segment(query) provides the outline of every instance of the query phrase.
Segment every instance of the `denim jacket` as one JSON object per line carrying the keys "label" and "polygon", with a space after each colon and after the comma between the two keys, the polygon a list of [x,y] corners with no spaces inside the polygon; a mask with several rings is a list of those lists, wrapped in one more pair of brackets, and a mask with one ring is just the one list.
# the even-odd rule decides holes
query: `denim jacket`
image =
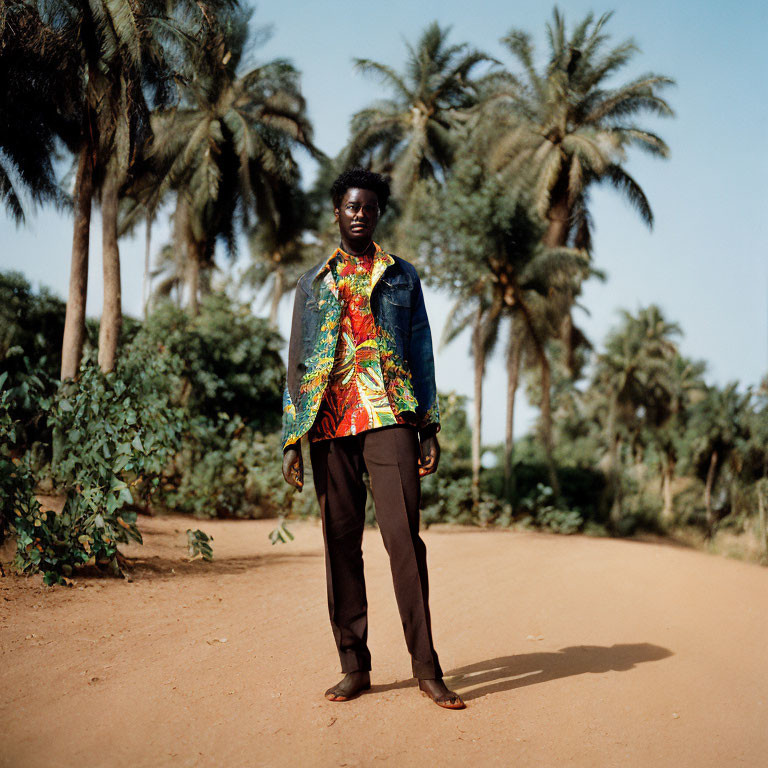
{"label": "denim jacket", "polygon": [[[395,413],[413,412],[413,417],[407,420],[417,426],[423,435],[438,432],[440,427],[431,335],[419,276],[412,265],[399,257],[379,251],[376,255],[372,272],[371,308],[377,328],[377,338],[385,387]],[[299,441],[310,429],[317,415],[333,365],[342,310],[329,259],[301,275],[296,288],[288,357],[287,380],[283,398],[283,449]]]}

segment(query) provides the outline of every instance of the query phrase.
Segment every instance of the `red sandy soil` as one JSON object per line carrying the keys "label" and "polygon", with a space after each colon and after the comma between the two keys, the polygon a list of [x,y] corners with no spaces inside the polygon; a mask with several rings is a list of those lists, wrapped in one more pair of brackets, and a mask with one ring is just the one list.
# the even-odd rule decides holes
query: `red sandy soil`
{"label": "red sandy soil", "polygon": [[[373,670],[371,691],[348,703],[330,703],[321,694],[341,676],[327,616],[321,527],[315,522],[293,523],[294,543],[272,546],[267,538],[273,521],[199,521],[171,517],[140,520],[146,545],[125,548],[133,566],[131,580],[77,578],[74,587],[43,587],[40,578],[0,577],[0,766],[7,768],[210,766],[603,766],[768,766],[768,569],[677,547],[630,541],[438,527],[423,533],[429,554],[434,635],[447,680],[468,702],[466,711],[444,711],[418,693],[412,678],[379,531],[366,531],[365,548]],[[214,537],[214,562],[187,561],[185,529],[198,526]],[[6,566],[12,553],[7,544],[0,555]]]}

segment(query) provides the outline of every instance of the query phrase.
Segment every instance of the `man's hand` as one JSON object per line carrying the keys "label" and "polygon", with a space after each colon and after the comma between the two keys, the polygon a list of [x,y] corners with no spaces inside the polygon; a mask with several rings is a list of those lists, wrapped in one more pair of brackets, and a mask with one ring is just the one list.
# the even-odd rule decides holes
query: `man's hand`
{"label": "man's hand", "polygon": [[284,455],[282,467],[283,476],[286,482],[301,491],[303,487],[303,460],[300,448],[291,446],[284,451]]}
{"label": "man's hand", "polygon": [[440,447],[436,435],[434,436],[426,437],[421,440],[421,456],[418,462],[419,468],[419,476],[422,477],[434,473],[437,469],[440,456]]}

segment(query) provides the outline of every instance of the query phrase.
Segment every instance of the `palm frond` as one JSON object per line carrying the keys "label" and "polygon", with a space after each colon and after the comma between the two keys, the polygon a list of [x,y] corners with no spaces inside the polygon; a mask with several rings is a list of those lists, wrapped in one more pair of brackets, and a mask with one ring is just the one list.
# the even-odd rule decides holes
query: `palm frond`
{"label": "palm frond", "polygon": [[[572,132],[565,136],[561,144],[565,152],[578,158],[585,168],[595,175],[600,175],[609,161],[603,148],[598,142],[599,137],[593,132],[584,130]],[[574,196],[579,193],[578,189],[573,191]]]}
{"label": "palm frond", "polygon": [[17,192],[8,173],[0,163],[0,199],[5,205],[7,210],[15,222],[17,226],[24,223],[25,217],[23,208]]}
{"label": "palm frond", "polygon": [[549,208],[552,190],[561,171],[563,160],[563,155],[558,147],[545,140],[540,147],[545,152],[544,157],[540,162],[536,187],[534,191],[534,199],[537,211],[544,218]]}
{"label": "palm frond", "polygon": [[622,143],[628,143],[636,146],[640,149],[654,156],[665,158],[669,157],[669,147],[658,135],[652,132],[631,126],[618,125],[610,128],[608,132],[616,135]]}
{"label": "palm frond", "polygon": [[636,114],[641,111],[646,111],[663,117],[674,116],[673,110],[665,100],[656,95],[655,91],[667,86],[674,85],[675,81],[671,78],[659,75],[646,74],[615,90],[607,92],[602,100],[593,107],[584,117],[584,122],[590,124],[596,124],[608,118],[612,119],[621,118]]}
{"label": "palm frond", "polygon": [[412,93],[405,82],[397,72],[391,67],[387,65],[367,59],[356,58],[354,61],[355,67],[363,74],[369,76],[374,76],[381,80],[386,84],[394,88],[401,98],[408,100],[412,98]]}
{"label": "palm frond", "polygon": [[637,210],[644,222],[652,229],[654,218],[650,205],[642,189],[632,177],[620,166],[616,164],[609,164],[606,168],[602,178],[606,179],[614,188],[623,193],[635,210]]}
{"label": "palm frond", "polygon": [[533,48],[530,35],[525,31],[517,29],[513,29],[506,36],[501,39],[502,44],[504,44],[517,59],[521,63],[528,78],[530,86],[539,97],[543,94],[543,84],[540,77],[536,71],[533,59]]}
{"label": "palm frond", "polygon": [[471,320],[477,309],[475,303],[471,301],[467,301],[466,297],[461,297],[455,303],[448,314],[441,336],[439,343],[439,349],[442,349],[451,343],[464,331],[470,326]]}

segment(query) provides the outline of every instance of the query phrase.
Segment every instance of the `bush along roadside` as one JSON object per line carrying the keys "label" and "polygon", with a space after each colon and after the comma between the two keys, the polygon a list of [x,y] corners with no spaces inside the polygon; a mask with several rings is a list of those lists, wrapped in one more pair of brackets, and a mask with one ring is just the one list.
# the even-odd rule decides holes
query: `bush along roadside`
{"label": "bush along roadside", "polygon": [[157,487],[161,471],[179,445],[185,419],[183,410],[173,405],[174,390],[178,387],[178,359],[153,348],[150,342],[137,338],[126,350],[114,372],[102,374],[92,353],[85,357],[77,380],[64,382],[52,402],[48,418],[54,441],[52,473],[57,485],[67,497],[61,514],[42,510],[37,502],[17,506],[11,524],[17,535],[16,570],[23,573],[43,572],[46,583],[64,582],[79,566],[94,565],[114,575],[121,575],[117,545],[132,540],[142,542],[136,523],[136,505],[146,504]]}
{"label": "bush along roadside", "polygon": [[[19,421],[13,417],[13,399],[11,390],[7,386],[8,372],[4,371],[0,376],[0,540],[1,542],[7,529],[16,530],[14,523],[16,517],[22,517],[32,528],[40,526],[39,517],[39,505],[34,495],[35,480],[25,452],[19,448],[21,425]],[[37,558],[39,553],[30,557]]]}

